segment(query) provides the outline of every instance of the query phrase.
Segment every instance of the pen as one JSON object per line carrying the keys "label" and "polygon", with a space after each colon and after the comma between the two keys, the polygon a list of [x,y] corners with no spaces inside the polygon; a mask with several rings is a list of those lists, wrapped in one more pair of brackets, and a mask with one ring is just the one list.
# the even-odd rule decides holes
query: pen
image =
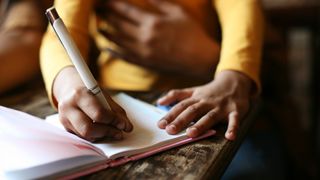
{"label": "pen", "polygon": [[101,104],[106,108],[110,110],[111,110],[110,106],[104,96],[101,90],[89,69],[82,56],[79,50],[76,46],[74,42],[71,38],[62,20],[59,16],[55,8],[51,7],[52,8],[47,9],[45,13],[56,34],[60,40],[60,41],[64,47],[69,57],[74,65],[82,80],[88,90],[97,97]]}

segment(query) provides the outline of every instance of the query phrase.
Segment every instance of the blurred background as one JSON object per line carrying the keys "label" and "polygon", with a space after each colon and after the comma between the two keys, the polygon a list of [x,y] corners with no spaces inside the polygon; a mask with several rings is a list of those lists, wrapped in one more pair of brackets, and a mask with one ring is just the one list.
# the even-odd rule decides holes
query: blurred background
{"label": "blurred background", "polygon": [[[262,131],[266,129],[271,129],[277,134],[273,140],[277,140],[280,144],[271,143],[269,144],[277,149],[273,151],[281,151],[279,163],[284,163],[286,179],[315,179],[320,178],[319,174],[320,154],[320,0],[261,0],[264,9],[267,22],[266,27],[264,53],[261,77],[262,81],[262,111],[257,121],[251,130],[253,135],[256,131]],[[25,88],[18,87],[13,91],[6,94],[0,95],[0,104],[6,104],[6,97],[10,97],[10,93],[14,93],[21,91]],[[38,76],[32,80],[32,85],[26,85],[33,87],[35,83],[42,82],[39,72],[36,72]],[[277,168],[277,162],[273,161],[274,168]],[[0,9],[0,21],[1,19],[1,14],[4,10]],[[43,32],[45,27],[39,27]],[[46,100],[43,104],[49,104]],[[37,10],[30,9],[35,13]],[[0,0],[1,3],[6,1]]]}
{"label": "blurred background", "polygon": [[265,109],[263,118],[269,118],[269,123],[273,123],[274,127],[278,128],[283,146],[286,163],[289,168],[290,172],[288,177],[296,179],[302,177],[319,178],[319,171],[320,141],[320,78],[320,0],[262,0],[267,22],[266,38],[264,56],[262,70],[262,80],[263,88],[262,97]]}

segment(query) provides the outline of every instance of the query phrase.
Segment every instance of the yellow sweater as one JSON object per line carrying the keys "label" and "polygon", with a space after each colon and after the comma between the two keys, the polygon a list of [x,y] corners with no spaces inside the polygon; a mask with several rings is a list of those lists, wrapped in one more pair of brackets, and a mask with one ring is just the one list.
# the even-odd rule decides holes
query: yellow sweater
{"label": "yellow sweater", "polygon": [[[212,16],[214,10],[216,12],[221,28],[222,34],[220,59],[215,74],[225,70],[233,70],[241,72],[249,77],[255,82],[257,87],[259,87],[259,75],[261,60],[260,60],[263,35],[263,19],[260,5],[258,0],[212,0],[211,2],[208,0],[172,0],[180,5],[207,30],[207,31],[215,33],[217,28],[216,22]],[[104,87],[121,90],[129,90],[144,91],[157,87],[157,83],[162,80],[160,75],[153,71],[124,61],[120,59],[113,59],[107,53],[99,63],[100,73],[100,82]],[[95,5],[95,1],[91,0],[55,0],[55,6],[60,15],[63,20],[85,59],[88,59],[89,43],[89,38],[92,33],[89,29],[94,11]],[[41,67],[48,94],[50,99],[52,98],[52,84],[57,74],[65,67],[71,65],[71,63],[67,55],[51,27],[47,31],[44,37],[40,55],[41,61]],[[127,0],[144,8],[148,8],[145,0]],[[176,82],[174,77],[171,82],[166,81],[167,84],[174,84]],[[105,41],[104,46],[112,46],[112,43]]]}

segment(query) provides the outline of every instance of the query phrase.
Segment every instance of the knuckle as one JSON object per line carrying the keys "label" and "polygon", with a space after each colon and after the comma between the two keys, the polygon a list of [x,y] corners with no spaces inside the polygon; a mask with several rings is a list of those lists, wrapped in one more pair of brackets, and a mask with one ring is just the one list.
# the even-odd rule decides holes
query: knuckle
{"label": "knuckle", "polygon": [[118,111],[119,114],[126,115],[126,111],[122,108],[120,107]]}
{"label": "knuckle", "polygon": [[69,124],[68,119],[63,117],[61,117],[59,118],[61,123],[63,126],[68,128]]}
{"label": "knuckle", "polygon": [[237,111],[233,111],[233,115],[237,120],[239,117],[239,112]]}
{"label": "knuckle", "polygon": [[174,90],[169,91],[168,95],[171,96],[175,96],[179,93],[178,90],[174,89]]}
{"label": "knuckle", "polygon": [[186,108],[187,107],[189,103],[185,101],[180,102],[178,105],[180,108]]}
{"label": "knuckle", "polygon": [[102,119],[103,119],[104,115],[104,110],[101,108],[99,108],[95,110],[92,115],[93,120],[98,121]]}
{"label": "knuckle", "polygon": [[166,117],[165,115],[163,119],[167,120],[169,124],[174,118],[175,117],[171,114],[167,114]]}
{"label": "knuckle", "polygon": [[208,113],[207,114],[208,119],[214,119],[216,116],[216,112],[215,111],[211,111]]}
{"label": "knuckle", "polygon": [[74,89],[71,93],[71,97],[77,99],[81,97],[82,95],[83,97],[84,92],[85,92],[87,91],[83,88],[78,88]]}
{"label": "knuckle", "polygon": [[225,109],[223,106],[219,105],[215,106],[211,111],[211,112],[216,114],[219,113],[223,112]]}
{"label": "knuckle", "polygon": [[202,131],[207,127],[203,124],[196,124],[194,126],[200,131]]}
{"label": "knuckle", "polygon": [[243,104],[235,103],[233,103],[231,107],[230,113],[231,112],[233,112],[233,116],[237,117],[241,114],[245,114],[248,110]]}
{"label": "knuckle", "polygon": [[200,107],[200,105],[198,104],[194,105],[189,106],[187,110],[192,113],[195,113],[199,111]]}
{"label": "knuckle", "polygon": [[179,127],[181,126],[189,120],[185,117],[180,117],[178,118],[174,121],[174,124]]}
{"label": "knuckle", "polygon": [[69,101],[64,100],[59,102],[58,103],[58,111],[61,112],[65,112],[69,106],[70,102],[69,104]]}

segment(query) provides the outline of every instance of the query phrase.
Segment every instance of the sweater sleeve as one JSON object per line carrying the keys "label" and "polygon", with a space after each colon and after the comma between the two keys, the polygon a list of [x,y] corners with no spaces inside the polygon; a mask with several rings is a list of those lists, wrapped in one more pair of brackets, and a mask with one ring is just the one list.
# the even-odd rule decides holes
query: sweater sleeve
{"label": "sweater sleeve", "polygon": [[213,0],[213,4],[217,12],[222,30],[222,39],[220,59],[219,63],[217,67],[216,74],[224,70],[234,70],[242,73],[252,79],[259,93],[260,90],[260,82],[259,78],[261,61],[261,56],[263,37],[263,29],[264,22],[262,10],[260,6],[259,1],[255,0]]}
{"label": "sweater sleeve", "polygon": [[[55,7],[59,14],[61,18],[64,22],[71,36],[74,40],[81,53],[85,59],[87,59],[89,40],[89,20],[93,5],[93,1],[89,0],[55,0]],[[55,78],[62,69],[68,66],[71,66],[72,64],[68,56],[63,47],[52,28],[53,27],[48,27],[46,32],[44,36],[40,52],[40,61],[41,69],[45,84],[46,88],[50,101],[54,106],[56,103],[52,95],[53,85]]]}

